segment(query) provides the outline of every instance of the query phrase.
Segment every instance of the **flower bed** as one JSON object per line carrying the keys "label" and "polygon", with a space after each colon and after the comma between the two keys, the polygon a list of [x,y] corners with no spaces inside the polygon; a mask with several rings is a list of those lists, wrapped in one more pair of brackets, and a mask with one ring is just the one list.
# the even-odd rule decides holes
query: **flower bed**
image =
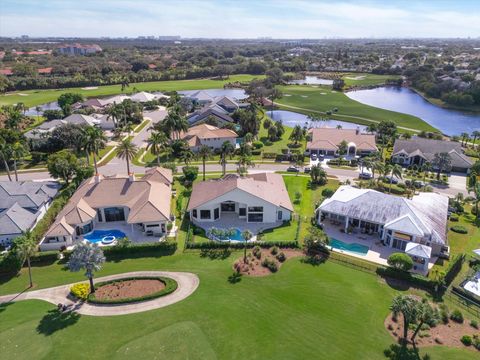
{"label": "flower bed", "polygon": [[[88,295],[88,302],[100,304],[123,304],[144,301],[153,299],[170,294],[176,290],[178,285],[176,281],[170,278],[162,277],[129,277],[127,278],[117,279],[95,284],[95,293]],[[133,297],[131,293],[132,289],[138,292]],[[106,297],[107,293],[116,297]]]}

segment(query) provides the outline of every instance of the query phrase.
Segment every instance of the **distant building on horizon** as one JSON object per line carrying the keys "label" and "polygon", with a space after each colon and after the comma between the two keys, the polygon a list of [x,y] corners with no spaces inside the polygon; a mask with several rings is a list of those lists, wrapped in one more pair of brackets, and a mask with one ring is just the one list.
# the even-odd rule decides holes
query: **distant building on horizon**
{"label": "distant building on horizon", "polygon": [[77,43],[73,44],[63,44],[59,46],[58,45],[57,51],[62,54],[67,55],[85,55],[97,53],[102,51],[102,49],[99,45],[95,44],[85,45]]}

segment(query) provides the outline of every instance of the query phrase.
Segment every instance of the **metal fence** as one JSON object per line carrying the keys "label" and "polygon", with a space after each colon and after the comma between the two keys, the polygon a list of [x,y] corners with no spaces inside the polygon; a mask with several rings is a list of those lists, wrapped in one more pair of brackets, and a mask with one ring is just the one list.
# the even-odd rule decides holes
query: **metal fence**
{"label": "metal fence", "polygon": [[467,312],[477,317],[478,318],[480,318],[480,309],[477,304],[474,303],[474,302],[458,293],[454,293],[453,294],[451,290],[448,290],[445,294],[444,296],[458,307]]}

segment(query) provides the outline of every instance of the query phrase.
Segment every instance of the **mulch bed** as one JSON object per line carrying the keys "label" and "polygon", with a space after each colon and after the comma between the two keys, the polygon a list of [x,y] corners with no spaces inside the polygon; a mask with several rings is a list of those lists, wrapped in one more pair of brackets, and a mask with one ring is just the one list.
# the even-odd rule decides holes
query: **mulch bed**
{"label": "mulch bed", "polygon": [[125,280],[107,284],[100,287],[95,291],[95,297],[100,300],[126,299],[131,298],[138,298],[158,292],[165,288],[165,284],[161,281],[157,279],[136,279],[134,280]]}
{"label": "mulch bed", "polygon": [[[473,346],[466,347],[460,340],[463,335],[469,335],[473,337],[474,334],[480,335],[480,330],[476,329],[469,325],[470,321],[471,320],[465,319],[463,323],[458,323],[451,320],[446,324],[440,323],[434,327],[432,327],[428,330],[420,330],[415,339],[415,345],[418,347],[422,347],[438,345],[453,347],[462,347],[477,351]],[[384,323],[386,328],[392,337],[399,343],[403,335],[403,321],[401,313],[397,318],[397,322],[393,321],[391,314],[386,319]],[[408,330],[408,339],[413,335],[414,330]],[[428,335],[421,337],[421,334]]]}
{"label": "mulch bed", "polygon": [[[244,263],[243,256],[236,261],[235,262],[233,268],[241,274],[255,277],[262,276],[266,276],[272,274],[272,271],[266,267],[262,266],[262,261],[266,258],[270,259],[276,263],[279,270],[283,263],[277,260],[275,256],[271,254],[271,249],[260,249],[261,255],[260,259],[256,258],[250,250],[247,254],[247,264]],[[277,253],[283,252],[286,258],[284,262],[291,258],[300,256],[304,255],[302,251],[294,249],[279,249]]]}

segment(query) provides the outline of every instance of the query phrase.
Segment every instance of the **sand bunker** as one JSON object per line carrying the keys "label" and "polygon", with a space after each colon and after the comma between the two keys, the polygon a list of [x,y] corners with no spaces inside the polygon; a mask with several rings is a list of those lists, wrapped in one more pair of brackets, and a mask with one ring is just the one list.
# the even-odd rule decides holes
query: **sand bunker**
{"label": "sand bunker", "polygon": [[351,80],[355,80],[354,81],[365,79],[366,76],[364,75],[361,76],[349,77],[348,76],[344,78]]}
{"label": "sand bunker", "polygon": [[83,87],[82,90],[94,90],[99,88],[95,86],[90,86],[92,87]]}

